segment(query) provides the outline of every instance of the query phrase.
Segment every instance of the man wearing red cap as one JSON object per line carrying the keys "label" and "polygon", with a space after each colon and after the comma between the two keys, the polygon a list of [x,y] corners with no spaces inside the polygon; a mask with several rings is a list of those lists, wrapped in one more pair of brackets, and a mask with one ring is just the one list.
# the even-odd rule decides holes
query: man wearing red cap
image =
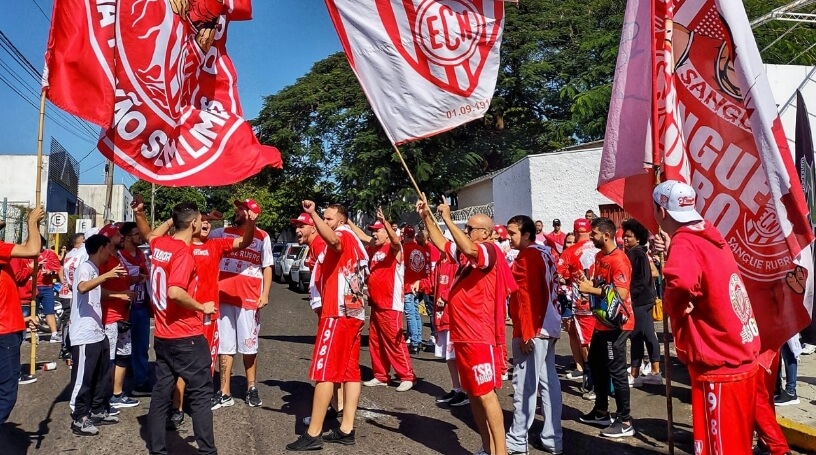
{"label": "man wearing red cap", "polygon": [[260,329],[260,320],[258,311],[267,305],[272,279],[273,258],[271,240],[266,232],[255,227],[254,222],[248,223],[250,212],[256,217],[261,214],[261,207],[252,199],[234,202],[236,209],[233,219],[233,226],[212,231],[209,237],[234,239],[242,238],[249,229],[255,237],[247,248],[225,254],[220,262],[219,290],[220,288],[219,344],[221,388],[213,398],[213,410],[227,406],[233,406],[234,402],[230,394],[230,383],[234,356],[237,352],[242,354],[248,385],[246,401],[249,406],[256,407],[263,405],[256,387],[258,336]]}
{"label": "man wearing red cap", "polygon": [[419,353],[422,340],[422,320],[419,310],[419,306],[422,301],[422,296],[419,290],[419,285],[422,281],[428,279],[430,271],[430,265],[425,249],[416,243],[414,226],[407,224],[402,228],[403,246],[403,255],[405,263],[405,279],[403,292],[404,296],[404,305],[409,338],[409,353],[414,354]]}
{"label": "man wearing red cap", "polygon": [[595,247],[590,238],[591,224],[587,219],[581,218],[574,221],[574,232],[577,236],[576,243],[565,250],[559,259],[557,271],[564,283],[571,288],[574,312],[573,321],[569,330],[570,343],[577,368],[575,372],[569,373],[568,378],[573,379],[584,377],[582,388],[586,392],[585,398],[589,400],[595,400],[588,364],[588,352],[591,339],[595,329],[595,318],[590,310],[589,297],[579,291],[578,286],[580,276],[592,276],[592,268],[599,249]]}
{"label": "man wearing red cap", "polygon": [[[5,423],[16,403],[21,371],[20,356],[20,350],[26,325],[20,307],[20,299],[18,294],[15,273],[11,265],[13,258],[33,258],[37,256],[41,247],[41,238],[39,234],[39,224],[44,217],[44,211],[39,207],[30,212],[27,223],[29,235],[24,246],[0,241],[0,426]],[[34,327],[33,322],[28,323]],[[29,268],[29,277],[31,272]]]}
{"label": "man wearing red cap", "polygon": [[372,236],[367,235],[352,223],[349,224],[363,243],[369,245],[368,250],[370,258],[370,274],[368,282],[369,302],[371,309],[369,332],[369,348],[374,378],[362,384],[368,387],[388,386],[390,371],[393,368],[400,383],[395,391],[402,392],[410,390],[416,380],[403,333],[402,315],[404,307],[403,295],[405,266],[403,259],[403,247],[399,237],[391,228],[384,216],[382,210],[378,208],[376,221],[367,228],[372,232]]}

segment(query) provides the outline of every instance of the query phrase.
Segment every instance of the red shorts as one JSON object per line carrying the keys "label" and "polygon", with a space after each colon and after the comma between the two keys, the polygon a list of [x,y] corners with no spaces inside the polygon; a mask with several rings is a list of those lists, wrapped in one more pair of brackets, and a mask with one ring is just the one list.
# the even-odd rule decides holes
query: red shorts
{"label": "red shorts", "polygon": [[753,433],[755,421],[756,401],[754,371],[737,375],[731,378],[732,382],[712,382],[692,377],[691,393],[692,403],[692,418],[695,455],[752,454]]}
{"label": "red shorts", "polygon": [[595,330],[596,323],[596,319],[594,315],[574,315],[575,327],[581,346],[588,346]]}
{"label": "red shorts", "polygon": [[454,342],[455,361],[463,390],[473,397],[483,396],[501,387],[502,383],[501,375],[504,370],[504,361],[501,349],[495,346],[484,343],[464,343]]}
{"label": "red shorts", "polygon": [[359,361],[361,337],[364,321],[355,318],[338,317],[336,318],[320,318],[310,372],[310,380],[317,382],[331,382],[335,383],[354,382],[361,382],[361,375]]}
{"label": "red shorts", "polygon": [[204,335],[210,349],[211,363],[211,375],[214,375],[217,358],[219,344],[218,331],[218,318],[212,318],[210,324],[204,325]]}

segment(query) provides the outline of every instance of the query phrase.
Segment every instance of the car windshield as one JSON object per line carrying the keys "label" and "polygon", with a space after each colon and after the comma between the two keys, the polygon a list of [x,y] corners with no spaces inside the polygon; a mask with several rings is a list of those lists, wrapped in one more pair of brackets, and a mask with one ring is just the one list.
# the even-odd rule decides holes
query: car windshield
{"label": "car windshield", "polygon": [[285,245],[279,244],[275,244],[272,249],[273,253],[275,253],[280,254],[283,250]]}
{"label": "car windshield", "polygon": [[291,248],[290,248],[287,255],[287,259],[295,259],[299,256],[298,255],[303,248],[302,246],[295,246]]}

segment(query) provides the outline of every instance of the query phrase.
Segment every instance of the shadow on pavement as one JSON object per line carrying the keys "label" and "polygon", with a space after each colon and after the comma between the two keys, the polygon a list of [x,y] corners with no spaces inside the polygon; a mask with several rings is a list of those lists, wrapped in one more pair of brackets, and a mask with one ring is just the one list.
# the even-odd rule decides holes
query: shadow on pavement
{"label": "shadow on pavement", "polygon": [[31,445],[34,434],[30,434],[18,427],[20,424],[7,422],[0,426],[0,444],[3,448],[3,453],[20,454],[27,453],[29,446]]}
{"label": "shadow on pavement", "polygon": [[[295,381],[265,380],[260,382],[266,386],[279,388],[283,393],[281,399],[283,403],[280,409],[276,409],[264,406],[263,409],[281,413],[295,417],[295,434],[301,434],[307,427],[302,423],[303,417],[311,415],[311,406],[314,388],[310,382]],[[332,423],[327,421],[324,426],[328,423]]]}
{"label": "shadow on pavement", "polygon": [[[455,432],[458,428],[453,424],[440,420],[411,413],[407,413],[377,409],[371,411],[396,418],[400,422],[396,428],[382,424],[372,419],[366,419],[367,424],[373,427],[398,434],[422,445],[435,453],[451,455],[460,454],[469,454],[473,452],[463,448]],[[361,406],[359,410],[369,410]],[[433,437],[429,437],[432,433]]]}

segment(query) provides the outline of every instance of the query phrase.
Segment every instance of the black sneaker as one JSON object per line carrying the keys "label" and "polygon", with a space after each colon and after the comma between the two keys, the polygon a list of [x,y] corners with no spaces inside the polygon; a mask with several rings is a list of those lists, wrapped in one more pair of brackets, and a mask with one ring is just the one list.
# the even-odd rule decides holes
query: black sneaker
{"label": "black sneaker", "polygon": [[350,433],[344,433],[338,428],[323,434],[323,440],[328,443],[335,443],[345,445],[353,445],[356,443],[355,438],[355,431],[353,428]]}
{"label": "black sneaker", "polygon": [[34,375],[23,373],[22,373],[19,378],[18,383],[22,385],[29,384],[33,383],[37,381],[37,379]]}
{"label": "black sneaker", "polygon": [[632,423],[631,419],[624,421],[622,419],[618,418],[610,425],[601,432],[602,436],[613,438],[619,438],[633,436],[635,432]]}
{"label": "black sneaker", "polygon": [[593,390],[593,386],[591,374],[588,370],[585,370],[583,377],[581,388],[581,391],[585,393],[591,392]]}
{"label": "black sneaker", "polygon": [[796,394],[790,395],[784,390],[782,390],[779,395],[774,397],[774,406],[782,406],[797,405],[801,403]]}
{"label": "black sneaker", "polygon": [[166,431],[176,431],[180,428],[184,421],[185,415],[181,410],[173,410],[168,417],[166,424]]}
{"label": "black sneaker", "polygon": [[96,426],[105,425],[111,425],[120,423],[119,417],[110,415],[107,411],[99,413],[92,413],[90,417],[90,421]]}
{"label": "black sneaker", "polygon": [[260,399],[258,391],[256,387],[252,387],[248,389],[246,396],[246,400],[247,404],[251,407],[258,407],[263,404],[261,399]]}
{"label": "black sneaker", "polygon": [[594,409],[586,414],[579,415],[579,420],[584,423],[596,425],[607,426],[612,425],[613,421],[612,417],[610,413],[602,413]]}
{"label": "black sneaker", "polygon": [[470,403],[468,395],[464,392],[458,392],[456,396],[448,402],[448,405],[452,407],[459,407],[468,405]]}
{"label": "black sneaker", "polygon": [[71,427],[73,433],[82,436],[94,436],[99,434],[98,428],[92,423],[90,419],[85,419],[83,420],[77,420],[72,422]]}
{"label": "black sneaker", "polygon": [[291,443],[286,446],[286,450],[291,451],[300,451],[321,450],[323,447],[323,439],[321,434],[315,437],[310,436],[308,432],[304,432],[295,442]]}
{"label": "black sneaker", "polygon": [[436,398],[436,403],[448,403],[454,398],[457,396],[457,392],[453,390],[451,390],[451,391],[444,395]]}
{"label": "black sneaker", "polygon": [[408,347],[409,354],[418,354],[420,351],[419,345],[409,344]]}

